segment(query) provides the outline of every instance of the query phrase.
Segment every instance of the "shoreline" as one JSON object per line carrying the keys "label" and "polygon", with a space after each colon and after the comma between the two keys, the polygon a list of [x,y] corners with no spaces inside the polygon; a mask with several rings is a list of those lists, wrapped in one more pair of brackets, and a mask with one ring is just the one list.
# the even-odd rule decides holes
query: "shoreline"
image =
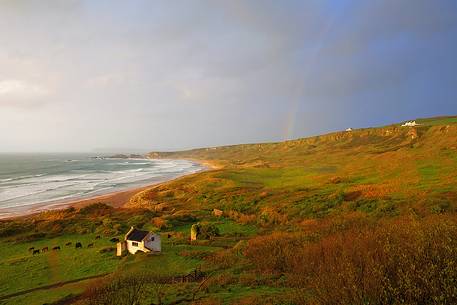
{"label": "shoreline", "polygon": [[0,209],[0,221],[5,220],[9,220],[29,217],[48,211],[55,211],[73,207],[78,209],[95,203],[103,203],[111,206],[115,208],[121,208],[136,194],[147,189],[155,188],[179,179],[189,176],[212,170],[220,169],[221,167],[210,161],[205,160],[183,159],[198,163],[203,168],[195,172],[189,173],[170,179],[153,182],[147,185],[129,188],[130,189],[119,190],[104,194],[94,195],[93,197],[70,200],[63,200],[52,202],[48,202],[32,204],[33,208],[22,210],[21,208],[13,209],[15,208],[3,209],[5,210]]}

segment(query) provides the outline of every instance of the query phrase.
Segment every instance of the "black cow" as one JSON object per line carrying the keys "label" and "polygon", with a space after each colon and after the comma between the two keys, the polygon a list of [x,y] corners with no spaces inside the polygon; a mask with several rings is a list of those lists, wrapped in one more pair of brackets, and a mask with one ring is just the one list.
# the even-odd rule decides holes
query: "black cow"
{"label": "black cow", "polygon": [[71,246],[72,244],[72,242],[68,242],[64,245],[67,246]]}
{"label": "black cow", "polygon": [[98,235],[94,238],[97,240],[101,238],[101,237],[102,236]]}
{"label": "black cow", "polygon": [[75,248],[82,248],[82,246],[81,242],[77,242],[76,241]]}
{"label": "black cow", "polygon": [[30,252],[31,252],[36,248],[32,247],[31,247],[27,250]]}
{"label": "black cow", "polygon": [[89,243],[91,244],[88,244],[87,248],[93,248],[94,247],[94,243]]}
{"label": "black cow", "polygon": [[33,250],[32,254],[35,255],[35,254],[39,254],[40,252],[40,251],[38,248],[37,250]]}
{"label": "black cow", "polygon": [[47,246],[43,248],[42,249],[41,251],[43,252],[47,252],[49,249]]}
{"label": "black cow", "polygon": [[60,246],[56,246],[51,249],[55,251],[56,250],[61,250]]}

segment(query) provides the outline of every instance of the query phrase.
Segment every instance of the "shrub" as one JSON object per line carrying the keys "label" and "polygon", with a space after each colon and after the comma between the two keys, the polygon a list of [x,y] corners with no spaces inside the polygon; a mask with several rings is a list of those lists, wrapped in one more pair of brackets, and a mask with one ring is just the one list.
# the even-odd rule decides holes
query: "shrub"
{"label": "shrub", "polygon": [[151,221],[151,222],[156,228],[161,229],[166,229],[170,227],[167,220],[160,217],[154,217]]}
{"label": "shrub", "polygon": [[227,214],[228,218],[232,219],[236,222],[242,224],[251,224],[256,222],[257,218],[258,217],[254,214],[244,214],[233,210],[229,210],[226,214]]}
{"label": "shrub", "polygon": [[0,237],[7,237],[19,234],[25,232],[30,231],[31,227],[31,225],[26,223],[22,223],[13,221],[0,221]]}
{"label": "shrub", "polygon": [[107,216],[106,216],[102,219],[102,223],[101,225],[97,227],[96,232],[97,233],[107,236],[119,235],[127,231],[129,227],[128,228],[127,224],[123,224],[118,221],[116,221]]}
{"label": "shrub", "polygon": [[260,215],[259,220],[258,219],[259,224],[264,226],[273,225],[278,225],[278,224],[282,225],[287,223],[288,219],[287,215],[279,213],[279,212],[271,208],[265,208]]}
{"label": "shrub", "polygon": [[303,236],[296,234],[277,232],[270,235],[257,237],[249,241],[244,253],[254,264],[259,271],[270,273],[277,273],[279,274],[292,271],[292,267],[291,262],[294,261],[294,257],[296,254],[296,250],[304,244]]}
{"label": "shrub", "polygon": [[288,285],[301,289],[305,287],[312,292],[314,299],[311,303],[318,304],[457,304],[457,224],[454,219],[441,217],[419,221],[405,219],[383,222],[378,225],[345,229],[329,235],[315,242],[308,242],[297,234],[278,233],[253,239],[249,241],[245,254],[258,271],[266,273],[285,273]]}
{"label": "shrub", "polygon": [[100,203],[96,203],[81,208],[78,212],[82,215],[91,216],[102,216],[110,214],[113,209],[113,207],[106,205],[108,204]]}
{"label": "shrub", "polygon": [[218,228],[215,224],[209,223],[203,222],[205,223],[199,223],[195,224],[192,226],[192,230],[195,231],[196,235],[198,239],[212,239],[213,237],[220,236],[220,232]]}
{"label": "shrub", "polygon": [[446,212],[450,210],[451,209],[451,205],[448,201],[444,200],[435,200],[435,201],[430,207],[430,211],[435,214],[441,214]]}
{"label": "shrub", "polygon": [[389,224],[372,230],[361,232],[350,232],[327,237],[317,244],[304,249],[303,258],[311,268],[301,268],[303,272],[307,272],[312,275],[309,282],[315,292],[318,301],[322,304],[333,304],[337,301],[343,303],[373,303],[390,304],[398,302],[410,304],[420,304],[455,303],[457,299],[457,287],[455,283],[457,279],[457,228],[455,224],[439,223],[421,223],[407,223]]}
{"label": "shrub", "polygon": [[127,221],[128,226],[132,226],[137,228],[141,228],[147,223],[151,220],[150,219],[147,215],[137,215],[128,219],[128,223]]}
{"label": "shrub", "polygon": [[24,235],[20,235],[14,238],[14,241],[17,242],[29,242],[36,241],[42,239],[46,237],[46,233],[32,233],[30,234]]}
{"label": "shrub", "polygon": [[191,223],[195,223],[197,220],[197,218],[193,215],[189,213],[184,213],[180,214],[175,214],[168,218],[169,222],[172,226],[178,226],[187,224]]}
{"label": "shrub", "polygon": [[206,261],[211,268],[214,268],[214,266],[218,266],[219,268],[224,269],[232,267],[237,263],[239,259],[236,254],[236,252],[230,249],[226,249],[213,253],[205,258]]}
{"label": "shrub", "polygon": [[229,285],[233,284],[237,282],[237,279],[232,275],[226,272],[218,274],[217,274],[210,277],[205,281],[201,287],[201,289],[207,292],[214,292]]}

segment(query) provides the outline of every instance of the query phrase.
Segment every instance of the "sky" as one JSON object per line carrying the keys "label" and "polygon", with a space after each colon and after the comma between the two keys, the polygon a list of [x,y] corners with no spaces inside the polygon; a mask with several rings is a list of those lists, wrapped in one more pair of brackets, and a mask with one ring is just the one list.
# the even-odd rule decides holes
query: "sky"
{"label": "sky", "polygon": [[315,135],[344,129],[384,125],[414,118],[457,114],[457,0],[363,0],[357,1],[327,0],[229,0],[145,1],[99,0],[0,0],[0,152],[134,152],[183,149],[231,144],[278,141]]}

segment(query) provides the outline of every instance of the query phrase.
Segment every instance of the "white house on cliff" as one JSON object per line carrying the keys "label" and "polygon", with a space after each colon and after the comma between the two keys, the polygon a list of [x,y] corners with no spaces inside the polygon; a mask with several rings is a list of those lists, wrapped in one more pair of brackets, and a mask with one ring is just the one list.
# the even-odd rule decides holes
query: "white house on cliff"
{"label": "white house on cliff", "polygon": [[401,125],[403,127],[413,127],[421,125],[415,122],[417,121],[408,121]]}
{"label": "white house on cliff", "polygon": [[159,234],[154,234],[151,232],[136,229],[132,226],[125,236],[124,241],[119,242],[117,245],[117,256],[121,256],[126,249],[130,254],[134,254],[138,251],[147,252],[161,252],[161,239]]}

